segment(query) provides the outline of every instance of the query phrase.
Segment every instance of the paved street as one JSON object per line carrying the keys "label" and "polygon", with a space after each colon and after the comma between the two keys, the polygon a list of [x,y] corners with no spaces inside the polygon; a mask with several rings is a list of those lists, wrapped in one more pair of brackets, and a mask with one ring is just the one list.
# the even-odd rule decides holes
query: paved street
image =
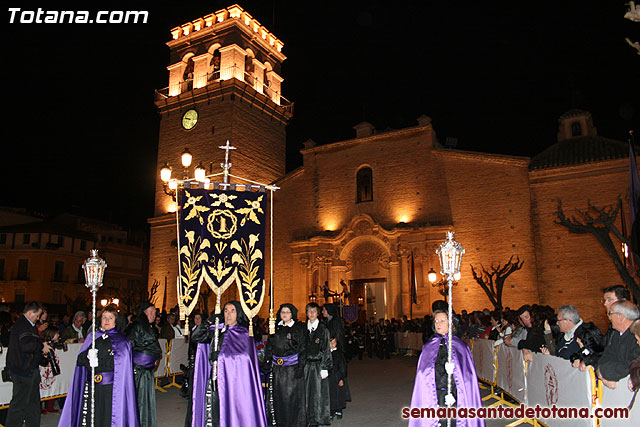
{"label": "paved street", "polygon": [[[398,427],[407,426],[407,421],[401,419],[400,412],[402,407],[409,405],[412,392],[417,361],[417,357],[395,357],[390,360],[381,361],[377,358],[369,359],[365,356],[362,361],[355,360],[350,363],[348,376],[353,400],[346,409],[343,419],[334,421],[333,426],[371,426]],[[179,397],[179,390],[175,388],[170,388],[167,393],[157,392],[158,427],[178,427],[183,425],[186,411],[187,401]],[[57,426],[59,415],[47,414],[42,417],[42,426],[51,427]],[[487,420],[487,427],[501,427],[507,424],[511,420]],[[487,393],[483,389],[483,396]]]}

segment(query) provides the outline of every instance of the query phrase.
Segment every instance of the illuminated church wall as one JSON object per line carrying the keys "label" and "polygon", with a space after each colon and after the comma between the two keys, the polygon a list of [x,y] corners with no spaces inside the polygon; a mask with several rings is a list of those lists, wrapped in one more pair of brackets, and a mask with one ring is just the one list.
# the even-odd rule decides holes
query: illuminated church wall
{"label": "illuminated church wall", "polygon": [[538,300],[536,269],[536,258],[531,227],[531,216],[528,171],[528,158],[467,152],[442,149],[437,154],[448,172],[445,176],[457,240],[462,243],[466,250],[463,260],[461,283],[454,290],[454,299],[457,307],[472,310],[493,307],[486,295],[473,278],[470,265],[478,270],[481,263],[488,271],[491,265],[504,265],[513,254],[525,262],[522,269],[513,273],[507,280],[503,294],[503,305],[513,308]]}
{"label": "illuminated church wall", "polygon": [[[276,274],[278,287],[297,304],[305,304],[310,293],[318,293],[318,285],[328,280],[332,289],[340,292],[338,281],[379,277],[387,279],[387,303],[395,316],[409,313],[409,255],[413,250],[419,286],[418,304],[413,306],[414,316],[429,313],[432,301],[442,297],[427,283],[426,274],[430,268],[439,269],[434,251],[443,238],[445,230],[454,229],[458,238],[468,249],[463,268],[463,277],[454,291],[456,308],[478,309],[490,306],[489,300],[473,279],[469,267],[469,263],[489,265],[507,262],[512,254],[526,260],[524,269],[513,274],[505,294],[505,304],[515,306],[538,299],[536,283],[536,265],[531,228],[528,159],[471,153],[434,147],[432,126],[427,125],[358,138],[303,150],[304,166],[283,180],[276,198]],[[363,165],[371,167],[373,174],[373,201],[356,203],[356,172]],[[360,244],[352,244],[353,238],[363,240]],[[371,221],[358,221],[367,216]]]}
{"label": "illuminated church wall", "polygon": [[[599,209],[608,205],[617,206],[619,194],[622,198],[625,214],[628,214],[629,188],[629,164],[628,158],[567,167],[560,167],[531,172],[531,183],[534,214],[533,221],[537,251],[541,303],[555,307],[565,304],[574,304],[585,321],[594,321],[600,328],[605,328],[609,321],[601,301],[603,287],[623,283],[609,256],[591,234],[578,235],[570,233],[565,227],[555,224],[558,199],[562,200],[563,209],[567,217],[575,216],[582,220],[576,209],[586,211],[589,201]],[[620,228],[620,213],[615,224]],[[620,249],[618,242],[613,238],[616,249]]]}

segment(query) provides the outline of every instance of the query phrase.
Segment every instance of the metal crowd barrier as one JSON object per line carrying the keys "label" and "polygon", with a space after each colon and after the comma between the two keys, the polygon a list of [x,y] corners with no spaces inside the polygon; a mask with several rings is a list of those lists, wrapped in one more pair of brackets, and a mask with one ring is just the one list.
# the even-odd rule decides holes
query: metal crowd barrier
{"label": "metal crowd barrier", "polygon": [[[50,367],[40,367],[41,380],[40,389],[41,401],[53,399],[66,396],[76,364],[77,356],[83,344],[68,344],[68,351],[56,350],[56,358],[60,367],[61,373],[56,376],[52,375]],[[180,368],[181,364],[187,365],[188,359],[188,344],[182,336],[168,342],[164,339],[159,339],[162,352],[162,357],[154,374],[156,381],[156,388],[161,391],[165,391],[170,386],[181,388],[175,381],[175,377],[183,373]],[[8,409],[12,396],[13,382],[4,382],[0,377],[0,409]],[[0,355],[0,371],[5,367],[8,347],[5,347]],[[158,386],[157,379],[171,377],[171,382],[163,387]]]}
{"label": "metal crowd barrier", "polygon": [[[572,367],[568,360],[533,352],[533,361],[524,363],[522,351],[502,344],[494,348],[493,341],[475,338],[471,343],[471,347],[478,378],[492,388],[489,396],[482,400],[496,399],[490,406],[506,405],[517,406],[505,399],[503,395],[508,395],[515,401],[529,407],[550,407],[554,405],[559,408],[605,408],[627,408],[633,396],[627,386],[628,377],[617,382],[616,388],[612,390],[605,387],[598,381],[592,368],[585,372]],[[637,404],[630,412],[628,419],[602,418],[582,418],[562,419],[558,418],[522,419],[508,425],[513,426],[524,423],[535,425],[542,424],[549,427],[584,426],[617,426],[640,425],[640,410]],[[496,394],[495,387],[499,387],[501,391]]]}

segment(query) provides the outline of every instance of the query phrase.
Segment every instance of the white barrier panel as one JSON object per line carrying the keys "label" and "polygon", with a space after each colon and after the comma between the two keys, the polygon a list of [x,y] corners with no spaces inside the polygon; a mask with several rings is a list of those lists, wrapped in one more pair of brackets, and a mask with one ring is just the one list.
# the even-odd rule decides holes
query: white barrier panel
{"label": "white barrier panel", "polygon": [[489,383],[493,383],[495,378],[494,349],[493,341],[484,339],[474,339],[472,353],[476,369],[477,376],[481,379]]}
{"label": "white barrier panel", "polygon": [[[61,350],[56,350],[56,358],[60,367],[61,373],[53,377],[50,366],[40,368],[41,381],[40,386],[40,394],[42,399],[49,397],[67,394],[68,390],[76,363],[77,357],[82,344],[68,344],[68,350],[65,352]],[[11,400],[13,383],[10,382],[6,383],[0,379],[0,406],[9,404]],[[6,355],[9,348],[3,348],[3,352],[0,356],[0,370],[4,369],[6,362]]]}
{"label": "white barrier panel", "polygon": [[[530,407],[537,405],[549,408],[555,405],[559,407],[584,408],[592,408],[591,379],[589,373],[572,367],[569,361],[555,356],[547,356],[540,353],[533,353],[533,361],[529,363],[527,372],[528,402]],[[594,420],[577,418],[571,419],[555,419],[540,418],[548,427],[591,426]]]}
{"label": "white barrier panel", "polygon": [[497,386],[504,390],[517,400],[524,403],[525,399],[525,366],[522,351],[515,348],[504,345],[498,346],[497,361]]}
{"label": "white barrier panel", "polygon": [[74,370],[76,365],[78,354],[83,344],[78,343],[68,344],[68,350],[65,352],[61,350],[55,350],[55,356],[60,368],[61,375],[53,376],[49,364],[45,367],[40,367],[40,374],[41,378],[40,387],[40,391],[41,399],[48,397],[67,394]]}
{"label": "white barrier panel", "polygon": [[[616,389],[610,389],[603,385],[602,408],[627,408],[634,394],[629,390],[627,385],[629,377],[627,377],[617,382]],[[633,408],[629,414],[629,418],[625,419],[601,418],[601,427],[617,427],[636,426],[640,425],[640,398],[637,398]]]}
{"label": "white barrier panel", "polygon": [[186,366],[188,363],[188,351],[189,345],[184,337],[180,337],[172,340],[170,354],[168,358],[169,359],[168,374],[173,375],[182,373],[180,366],[182,364]]}
{"label": "white barrier panel", "polygon": [[[61,373],[56,376],[52,376],[50,366],[40,367],[41,382],[40,387],[40,393],[41,399],[67,394],[80,349],[83,344],[75,343],[73,344],[68,344],[68,350],[65,352],[61,350],[56,350],[56,358],[60,367]],[[5,384],[0,377],[0,406],[7,405],[11,402],[13,383],[9,382]],[[167,343],[166,339],[159,339],[160,346],[162,350],[162,358],[158,367],[154,374],[157,377],[166,377]],[[0,355],[0,372],[5,366],[8,347],[5,347]]]}
{"label": "white barrier panel", "polygon": [[154,377],[157,378],[166,376],[167,362],[167,339],[158,339],[162,352],[162,356],[156,369],[154,372]]}

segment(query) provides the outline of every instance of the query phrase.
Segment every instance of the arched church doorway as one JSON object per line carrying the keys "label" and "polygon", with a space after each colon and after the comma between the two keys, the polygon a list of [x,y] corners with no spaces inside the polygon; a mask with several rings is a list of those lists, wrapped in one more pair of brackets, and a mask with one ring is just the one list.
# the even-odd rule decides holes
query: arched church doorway
{"label": "arched church doorway", "polygon": [[369,278],[367,279],[355,279],[349,281],[352,300],[358,302],[358,322],[365,323],[372,317],[376,320],[388,318],[388,303],[387,278]]}

